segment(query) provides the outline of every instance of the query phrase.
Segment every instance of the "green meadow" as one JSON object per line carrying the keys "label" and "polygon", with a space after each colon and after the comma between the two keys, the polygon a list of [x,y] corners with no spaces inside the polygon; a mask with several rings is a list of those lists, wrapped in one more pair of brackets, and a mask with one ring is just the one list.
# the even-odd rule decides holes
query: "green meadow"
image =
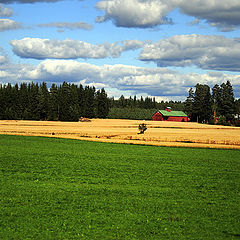
{"label": "green meadow", "polygon": [[112,239],[132,239],[188,240],[240,239],[240,150],[176,148],[90,142],[84,141],[37,137],[10,136],[0,135],[0,239],[91,239],[103,240]]}

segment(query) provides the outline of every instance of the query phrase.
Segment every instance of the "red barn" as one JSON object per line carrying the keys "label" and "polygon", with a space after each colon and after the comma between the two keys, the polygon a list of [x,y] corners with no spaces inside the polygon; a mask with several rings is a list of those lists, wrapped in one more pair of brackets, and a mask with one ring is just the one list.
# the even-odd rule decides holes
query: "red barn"
{"label": "red barn", "polygon": [[152,116],[152,120],[155,121],[171,121],[182,122],[186,122],[188,121],[188,117],[184,112],[180,111],[172,111],[169,107],[164,110],[159,110]]}

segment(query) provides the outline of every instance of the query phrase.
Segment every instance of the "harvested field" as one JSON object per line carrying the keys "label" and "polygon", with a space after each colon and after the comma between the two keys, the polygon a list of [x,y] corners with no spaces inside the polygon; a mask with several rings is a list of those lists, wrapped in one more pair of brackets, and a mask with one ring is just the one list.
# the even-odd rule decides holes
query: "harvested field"
{"label": "harvested field", "polygon": [[[0,121],[0,134],[35,136],[41,136],[76,139],[84,140],[119,143],[138,144],[142,144],[162,146],[204,147],[211,148],[225,148],[240,149],[240,128],[223,126],[209,125],[195,123],[169,122],[159,122],[135,120],[98,119],[91,119],[91,122],[63,122],[41,121],[28,121],[4,120]],[[138,134],[138,125],[144,122],[147,126],[147,131],[143,134]]]}

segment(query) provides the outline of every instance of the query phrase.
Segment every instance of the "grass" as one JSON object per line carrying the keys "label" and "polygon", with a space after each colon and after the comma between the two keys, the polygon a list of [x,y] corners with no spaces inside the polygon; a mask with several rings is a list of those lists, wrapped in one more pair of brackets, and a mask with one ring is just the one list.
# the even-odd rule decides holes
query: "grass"
{"label": "grass", "polygon": [[188,239],[210,239],[240,239],[240,150],[232,150],[176,148],[88,142],[84,141],[35,137],[9,136],[0,136],[0,239],[104,239],[147,239],[175,240]]}

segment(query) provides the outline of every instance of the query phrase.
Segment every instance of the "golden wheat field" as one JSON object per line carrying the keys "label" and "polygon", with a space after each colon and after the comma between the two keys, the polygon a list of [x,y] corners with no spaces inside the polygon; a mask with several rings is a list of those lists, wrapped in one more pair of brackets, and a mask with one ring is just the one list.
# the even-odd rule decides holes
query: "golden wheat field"
{"label": "golden wheat field", "polygon": [[[205,147],[210,148],[231,148],[240,149],[240,128],[223,126],[209,125],[187,122],[163,122],[151,121],[107,119],[91,119],[91,122],[64,122],[42,121],[28,121],[4,120],[0,121],[0,134],[22,135],[31,136],[41,136],[76,139],[94,141],[121,143],[140,144],[163,146]],[[143,134],[138,134],[138,125],[144,122],[147,126],[147,131]]]}

